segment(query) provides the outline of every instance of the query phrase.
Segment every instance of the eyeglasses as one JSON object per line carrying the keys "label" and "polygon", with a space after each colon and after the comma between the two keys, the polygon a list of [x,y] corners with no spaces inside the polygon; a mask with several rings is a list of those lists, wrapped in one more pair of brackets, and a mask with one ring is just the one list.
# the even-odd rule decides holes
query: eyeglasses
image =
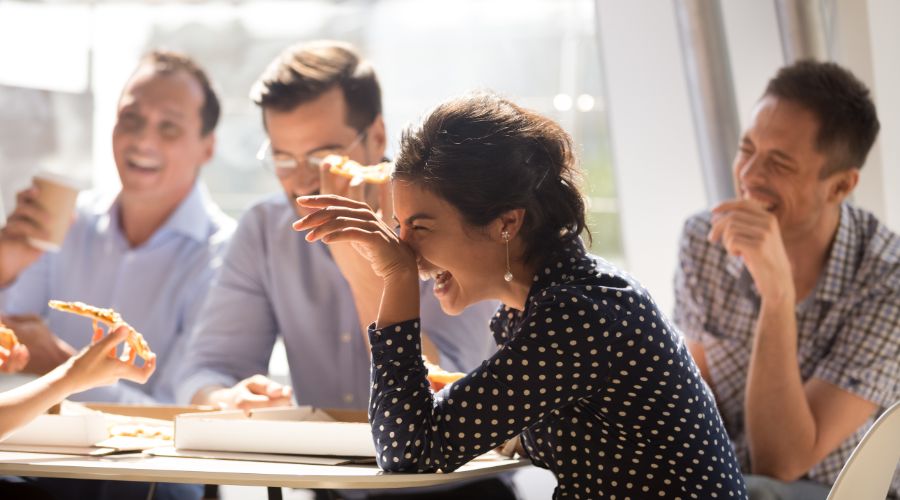
{"label": "eyeglasses", "polygon": [[294,174],[298,168],[305,168],[309,174],[317,173],[324,159],[330,155],[346,156],[346,153],[352,150],[366,138],[367,131],[361,131],[347,147],[321,149],[304,156],[302,161],[287,153],[273,153],[270,140],[266,137],[255,156],[267,170],[274,172],[277,177],[282,178],[288,177]]}

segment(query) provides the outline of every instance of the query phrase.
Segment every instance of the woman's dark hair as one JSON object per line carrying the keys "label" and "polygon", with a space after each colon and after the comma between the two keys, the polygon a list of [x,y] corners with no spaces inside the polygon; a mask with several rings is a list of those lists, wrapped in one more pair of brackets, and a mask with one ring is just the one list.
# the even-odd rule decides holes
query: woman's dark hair
{"label": "woman's dark hair", "polygon": [[524,208],[525,215],[520,234],[524,243],[524,259],[530,263],[540,262],[563,243],[562,235],[567,232],[577,234],[586,229],[584,200],[579,188],[581,177],[572,149],[571,137],[556,122],[491,93],[478,92],[448,101],[435,107],[418,127],[411,127],[403,133],[400,150],[395,164],[394,179],[411,182],[438,195],[456,208],[468,224],[478,227],[485,226],[509,210]]}

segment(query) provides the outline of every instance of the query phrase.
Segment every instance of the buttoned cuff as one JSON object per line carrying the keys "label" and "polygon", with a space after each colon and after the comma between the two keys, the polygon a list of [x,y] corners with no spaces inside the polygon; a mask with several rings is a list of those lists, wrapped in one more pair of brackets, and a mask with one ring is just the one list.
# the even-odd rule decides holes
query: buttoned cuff
{"label": "buttoned cuff", "polygon": [[377,329],[374,323],[369,325],[368,330],[373,360],[382,361],[390,361],[397,367],[405,361],[414,360],[418,362],[421,358],[421,345],[420,320],[416,318]]}
{"label": "buttoned cuff", "polygon": [[213,386],[217,386],[229,388],[235,385],[239,381],[235,377],[209,369],[204,369],[187,375],[177,386],[175,395],[177,404],[190,404],[196,394],[202,389]]}

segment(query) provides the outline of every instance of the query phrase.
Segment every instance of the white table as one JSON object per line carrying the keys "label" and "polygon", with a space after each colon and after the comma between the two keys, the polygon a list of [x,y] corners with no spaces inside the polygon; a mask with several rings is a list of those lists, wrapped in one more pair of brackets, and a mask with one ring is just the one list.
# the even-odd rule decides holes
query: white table
{"label": "white table", "polygon": [[507,460],[473,461],[452,473],[404,474],[386,473],[374,465],[349,465],[331,466],[232,460],[148,456],[133,454],[96,457],[56,454],[13,452],[0,452],[0,475],[5,475],[110,480],[263,486],[269,488],[269,498],[281,499],[281,487],[312,489],[370,489],[419,487],[439,485],[493,475],[529,464],[528,460]]}

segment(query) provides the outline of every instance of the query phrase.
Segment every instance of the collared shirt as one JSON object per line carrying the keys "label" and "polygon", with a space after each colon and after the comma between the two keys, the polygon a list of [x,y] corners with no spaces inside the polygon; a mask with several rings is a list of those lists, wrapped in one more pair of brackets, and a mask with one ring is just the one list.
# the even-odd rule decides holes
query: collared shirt
{"label": "collared shirt", "polygon": [[[310,243],[290,226],[298,216],[282,193],[254,206],[242,217],[216,283],[211,290],[188,349],[190,362],[185,368],[178,394],[180,403],[189,402],[199,389],[213,385],[229,386],[246,377],[266,373],[274,343],[280,335],[285,347],[296,403],[323,407],[364,409],[369,396],[369,354],[349,285],[333,260],[326,244],[319,242]],[[487,302],[472,306],[459,316],[451,317],[442,312],[428,282],[422,287],[421,302],[426,330],[441,355],[441,365],[449,370],[471,369],[488,355],[491,348],[488,332],[489,319],[497,305]]]}
{"label": "collared shirt", "polygon": [[579,237],[568,237],[565,246],[539,267],[522,312],[504,305],[490,325],[500,350],[473,372],[435,395],[430,391],[420,354],[418,320],[369,330],[373,354],[371,403],[369,411],[379,466],[388,471],[420,472],[453,470],[520,433],[525,450],[535,465],[550,469],[559,482],[553,498],[747,498],[743,480],[713,398],[681,338],[639,283],[607,262],[587,254]]}
{"label": "collared shirt", "polygon": [[[824,271],[812,293],[796,306],[799,366],[802,379],[819,378],[878,405],[881,410],[806,474],[806,478],[831,486],[854,448],[880,412],[900,398],[900,239],[867,211],[844,204],[841,208],[840,221]],[[680,245],[680,267],[675,281],[676,301],[675,321],[687,337],[703,346],[720,410],[745,472],[750,472],[749,453],[744,421],[745,391],[755,328],[760,309],[760,299],[751,276],[739,258],[728,255],[723,246],[707,242],[711,216],[708,212],[694,216],[686,222]],[[900,475],[896,475],[892,488],[892,499],[900,495]]]}
{"label": "collared shirt", "polygon": [[38,314],[45,317],[51,331],[77,349],[89,344],[92,335],[90,319],[49,309],[48,300],[80,301],[100,307],[115,309],[132,326],[142,334],[158,357],[157,369],[147,383],[142,385],[124,381],[115,385],[88,390],[73,397],[77,400],[134,403],[174,403],[177,369],[183,363],[186,339],[236,224],[212,202],[202,184],[198,183],[162,226],[142,245],[131,248],[121,228],[118,199],[92,192],[81,195],[76,219],[66,236],[61,252],[45,254],[0,295],[0,303],[7,314]]}

